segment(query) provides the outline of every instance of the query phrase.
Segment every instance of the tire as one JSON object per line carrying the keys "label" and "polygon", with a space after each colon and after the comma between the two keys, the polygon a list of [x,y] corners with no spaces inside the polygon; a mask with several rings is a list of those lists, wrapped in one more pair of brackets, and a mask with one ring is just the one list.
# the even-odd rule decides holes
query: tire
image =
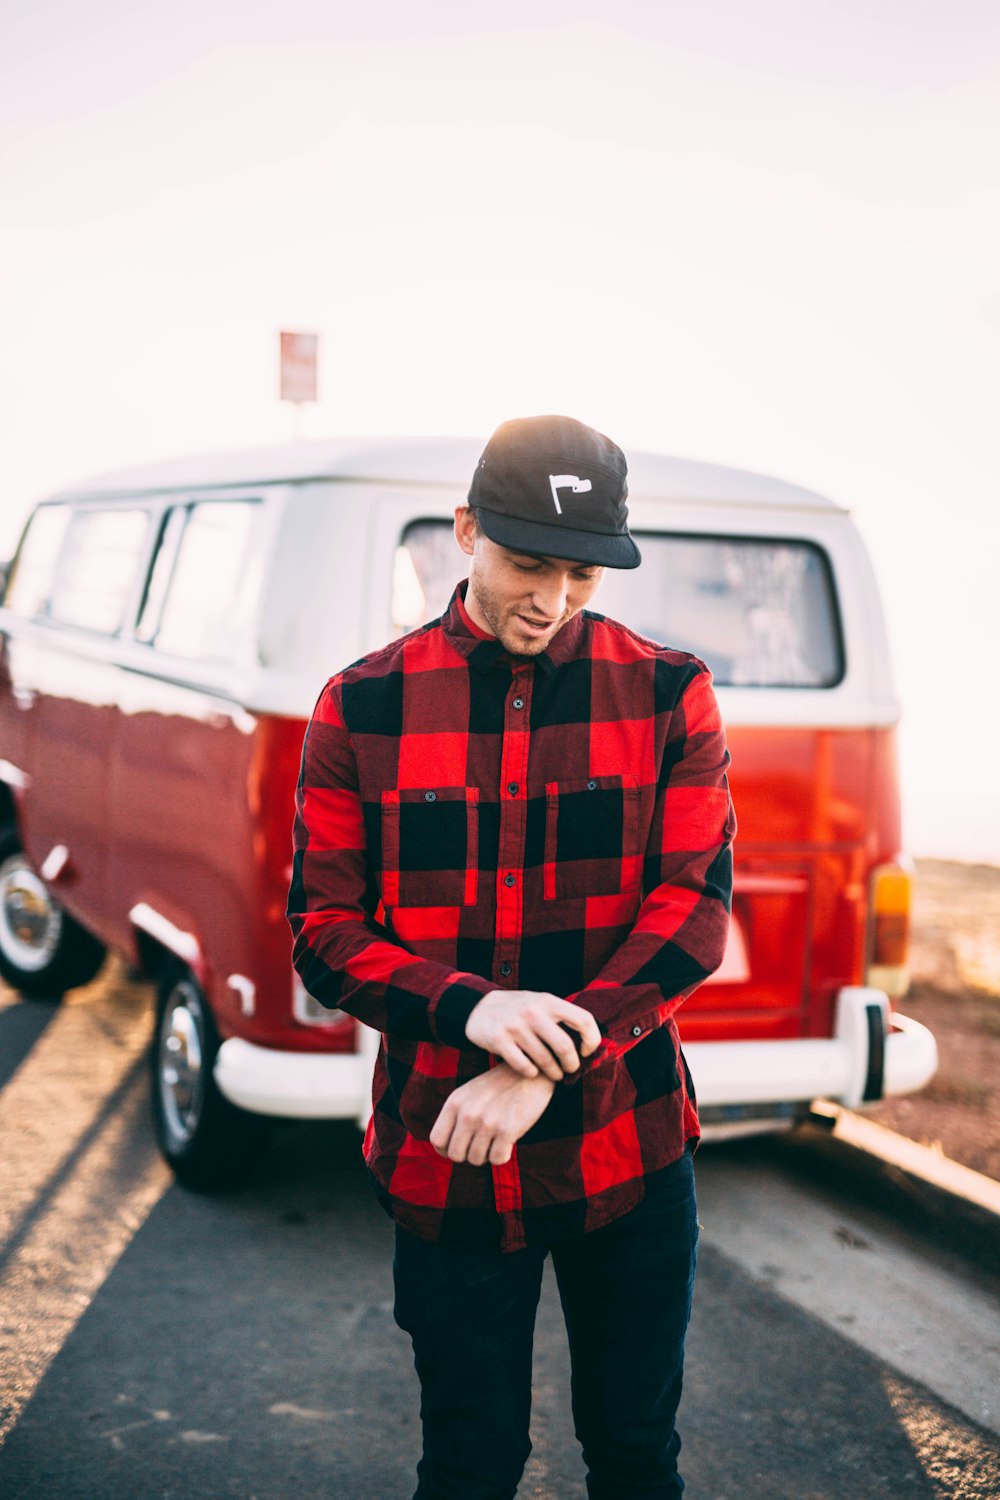
{"label": "tire", "polygon": [[8,827],[0,831],[0,975],[12,987],[29,997],[59,1000],[67,990],[90,982],[98,972],[107,953],[102,943],[70,916],[52,895],[23,852],[15,829]]}
{"label": "tire", "polygon": [[172,960],[161,973],[152,1056],[154,1126],[159,1147],[178,1179],[191,1189],[206,1190],[247,1183],[257,1172],[265,1147],[270,1121],[234,1107],[220,1092],[214,1080],[214,1061],[221,1042],[206,997],[189,967]]}

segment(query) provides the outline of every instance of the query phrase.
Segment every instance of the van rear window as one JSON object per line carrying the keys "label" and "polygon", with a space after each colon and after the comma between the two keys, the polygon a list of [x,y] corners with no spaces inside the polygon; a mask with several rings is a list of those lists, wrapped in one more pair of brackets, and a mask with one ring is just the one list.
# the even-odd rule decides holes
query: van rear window
{"label": "van rear window", "polygon": [[[843,653],[833,578],[826,554],[815,544],[801,539],[637,533],[644,561],[638,570],[607,570],[592,606],[659,642],[695,654],[708,664],[718,685],[755,687],[833,687],[843,676]],[[397,556],[394,577],[394,621],[400,629],[410,629],[442,612],[464,567],[447,523],[429,519],[408,526]]]}
{"label": "van rear window", "polygon": [[656,640],[694,653],[709,664],[717,684],[756,687],[832,687],[843,675],[841,637],[830,566],[819,546],[801,540],[710,537],[644,534],[637,538],[643,554],[642,568],[631,574],[607,570],[596,607]]}

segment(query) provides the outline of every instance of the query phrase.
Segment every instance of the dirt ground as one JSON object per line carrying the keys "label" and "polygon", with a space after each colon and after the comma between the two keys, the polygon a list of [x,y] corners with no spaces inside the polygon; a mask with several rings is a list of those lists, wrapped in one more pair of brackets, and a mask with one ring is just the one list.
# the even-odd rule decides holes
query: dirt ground
{"label": "dirt ground", "polygon": [[921,1092],[882,1103],[865,1113],[871,1118],[974,1169],[1000,1180],[1000,868],[932,860],[918,861],[915,892],[911,990],[898,1009],[931,1028],[937,1040],[940,1062],[936,1075]]}

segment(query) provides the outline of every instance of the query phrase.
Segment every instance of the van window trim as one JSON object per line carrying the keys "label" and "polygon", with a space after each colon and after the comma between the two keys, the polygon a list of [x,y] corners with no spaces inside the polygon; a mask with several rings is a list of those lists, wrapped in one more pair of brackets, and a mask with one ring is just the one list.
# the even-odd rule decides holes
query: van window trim
{"label": "van window trim", "polygon": [[[154,534],[131,624],[130,638],[138,644],[147,645],[152,644],[162,614],[163,604],[172,581],[181,539],[186,530],[189,508],[183,504],[171,504],[158,507]],[[162,548],[166,542],[171,516],[188,512],[170,543],[170,553],[167,559],[167,578],[161,598],[153,632],[149,637],[139,636],[138,631],[150,592],[157,562]]]}

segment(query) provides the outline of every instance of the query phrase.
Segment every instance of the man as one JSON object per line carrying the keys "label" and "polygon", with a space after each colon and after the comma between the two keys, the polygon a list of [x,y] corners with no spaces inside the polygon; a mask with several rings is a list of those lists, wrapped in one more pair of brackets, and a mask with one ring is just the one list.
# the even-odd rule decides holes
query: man
{"label": "man", "polygon": [[608,438],[567,417],[539,417],[505,422],[489,440],[454,528],[470,569],[443,616],[337,674],[322,691],[305,740],[295,828],[295,864],[289,904],[296,966],[309,993],[382,1031],[365,1152],[379,1199],[396,1220],[396,1319],[413,1340],[424,1434],[418,1500],[509,1500],[528,1458],[532,1336],[544,1257],[551,1251],[568,1330],[573,1370],[573,1410],[593,1500],[680,1495],[675,1426],[698,1240],[691,1156],[699,1132],[694,1095],[671,1016],[686,996],[721,962],[729,917],[733,817],[725,773],[729,759],[707,667],[586,609],[606,567],[635,568],[641,557],[627,527],[625,456]]}

